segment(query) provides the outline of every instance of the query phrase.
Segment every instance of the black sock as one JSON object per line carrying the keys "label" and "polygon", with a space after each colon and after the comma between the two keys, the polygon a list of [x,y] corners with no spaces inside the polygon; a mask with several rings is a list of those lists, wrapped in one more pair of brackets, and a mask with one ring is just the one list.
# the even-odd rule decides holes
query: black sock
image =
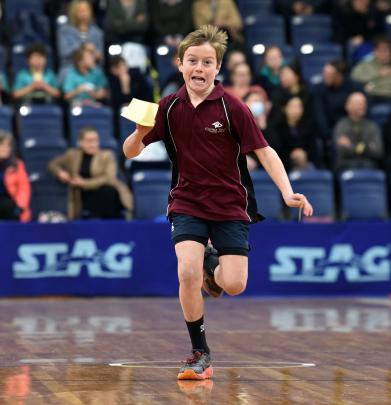
{"label": "black sock", "polygon": [[203,315],[199,320],[192,322],[186,322],[191,340],[193,349],[192,350],[193,352],[197,351],[209,353],[209,348],[206,342],[205,329],[204,324],[204,320]]}

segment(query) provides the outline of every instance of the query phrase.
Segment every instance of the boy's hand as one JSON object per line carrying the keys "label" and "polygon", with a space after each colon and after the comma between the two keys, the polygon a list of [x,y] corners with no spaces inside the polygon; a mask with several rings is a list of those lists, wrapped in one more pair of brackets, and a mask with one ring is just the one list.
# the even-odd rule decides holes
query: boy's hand
{"label": "boy's hand", "polygon": [[313,209],[312,205],[311,205],[303,194],[295,193],[291,193],[293,194],[283,195],[283,197],[285,202],[288,207],[297,208],[302,208],[303,212],[305,216],[311,216],[313,213]]}
{"label": "boy's hand", "polygon": [[153,127],[146,126],[138,124],[136,124],[137,133],[143,138],[151,131]]}

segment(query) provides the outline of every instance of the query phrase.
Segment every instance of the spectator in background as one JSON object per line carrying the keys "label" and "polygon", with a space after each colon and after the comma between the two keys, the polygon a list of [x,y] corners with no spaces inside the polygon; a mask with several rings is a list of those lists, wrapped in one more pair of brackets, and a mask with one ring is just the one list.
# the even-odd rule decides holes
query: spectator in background
{"label": "spectator in background", "polygon": [[144,43],[144,36],[148,29],[149,25],[149,16],[146,0],[110,0],[107,6],[106,23],[106,42],[110,44],[115,43],[135,42]]}
{"label": "spectator in background", "polygon": [[367,103],[365,95],[359,92],[355,92],[348,97],[345,108],[347,112],[347,116],[339,120],[335,126],[333,135],[337,158],[336,165],[336,169],[341,170],[359,168],[375,168],[379,167],[379,163],[383,156],[383,143],[380,129],[376,123],[369,119],[365,118],[367,110]]}
{"label": "spectator in background", "polygon": [[51,160],[49,164],[49,170],[61,181],[69,185],[68,200],[68,213],[69,219],[87,218],[99,218],[106,219],[123,217],[123,212],[128,210],[128,217],[132,206],[132,196],[127,186],[117,178],[117,164],[114,154],[109,150],[101,150],[99,146],[99,134],[94,128],[86,127],[80,131],[78,148],[71,148],[65,154]]}
{"label": "spectator in background", "polygon": [[13,140],[11,134],[0,129],[0,220],[14,220],[24,222],[28,222],[31,218],[30,204],[31,190],[30,181],[23,162],[15,157],[13,149]]}
{"label": "spectator in background", "polygon": [[176,51],[172,56],[171,61],[172,67],[173,65],[173,71],[161,86],[161,98],[162,98],[177,91],[181,87],[183,86],[184,82],[182,73],[178,70],[178,55]]}
{"label": "spectator in background", "polygon": [[231,0],[194,0],[193,5],[193,19],[195,28],[198,28],[203,25],[208,24],[214,25],[226,30],[228,32],[230,44],[243,44],[244,40],[242,32],[243,26],[243,22],[235,1]]}
{"label": "spectator in background", "polygon": [[256,78],[256,82],[264,88],[267,92],[271,99],[276,88],[280,87],[280,75],[281,69],[285,64],[282,53],[281,49],[277,46],[266,47],[263,57],[263,62],[259,74]]}
{"label": "spectator in background", "polygon": [[351,48],[355,50],[353,55],[354,61],[358,61],[371,50],[371,42],[375,36],[384,33],[384,19],[379,11],[371,4],[370,0],[349,0],[347,4],[343,6],[337,6],[334,17],[335,27],[335,40],[345,46],[348,42]]}
{"label": "spectator in background", "polygon": [[171,47],[177,47],[184,36],[193,29],[192,18],[191,0],[150,0],[150,12],[152,25],[152,29],[155,43],[159,44],[163,43]]}
{"label": "spectator in background", "polygon": [[7,103],[9,98],[9,92],[8,81],[6,75],[2,72],[0,72],[0,105]]}
{"label": "spectator in background", "polygon": [[136,70],[131,71],[128,67],[126,62],[122,56],[115,56],[110,59],[109,66],[109,77],[108,75],[111,98],[111,104],[116,111],[122,106],[129,103],[133,97],[147,101],[153,101],[152,89],[145,77],[140,71]]}
{"label": "spectator in background", "polygon": [[[248,94],[243,100],[247,106],[248,106],[254,117],[259,129],[261,130],[263,134],[270,144],[268,139],[267,124],[267,116],[270,109],[270,103],[266,102],[263,94],[255,92]],[[261,165],[254,152],[252,152],[246,155],[248,171],[257,170]]]}
{"label": "spectator in background", "polygon": [[391,102],[391,40],[387,37],[380,37],[375,40],[374,56],[373,59],[361,62],[354,67],[351,78],[365,85],[364,89],[367,95],[371,96],[371,101],[384,101]]}
{"label": "spectator in background", "polygon": [[334,60],[326,64],[323,69],[323,81],[315,87],[314,94],[314,109],[316,120],[318,124],[321,137],[326,140],[331,139],[333,129],[337,121],[345,115],[345,106],[348,96],[353,92],[361,90],[361,86],[357,83],[352,82],[347,76],[347,67],[345,62],[341,60]]}
{"label": "spectator in background", "polygon": [[262,97],[265,104],[268,103],[268,99],[266,91],[258,85],[252,85],[252,75],[250,67],[247,63],[239,63],[234,65],[231,72],[230,80],[232,84],[231,86],[226,86],[225,88],[228,93],[235,96],[243,101],[245,97],[252,93],[258,93]]}
{"label": "spectator in background", "polygon": [[223,76],[223,84],[227,86],[231,85],[230,77],[232,73],[232,70],[234,66],[240,63],[247,63],[247,58],[245,54],[242,50],[238,49],[233,49],[228,52],[227,52],[225,60],[223,64],[223,66],[220,72]]}
{"label": "spectator in background", "polygon": [[282,160],[287,170],[305,170],[312,169],[318,161],[317,144],[317,129],[313,119],[309,116],[304,114],[304,104],[301,98],[297,96],[292,96],[283,107],[283,114],[282,119],[273,128],[271,137]]}
{"label": "spectator in background", "polygon": [[90,49],[85,46],[83,46],[75,52],[73,58],[74,66],[68,70],[65,76],[63,84],[64,97],[67,102],[82,104],[99,105],[99,103],[107,99],[108,95],[107,86],[107,80],[103,72],[100,67],[96,66],[95,60],[93,54]]}
{"label": "spectator in background", "polygon": [[13,88],[13,96],[16,101],[38,103],[52,103],[57,100],[60,96],[59,84],[55,73],[51,69],[47,68],[47,51],[44,45],[40,44],[36,44],[31,46],[27,49],[26,54],[28,69],[23,69],[17,73]]}
{"label": "spectator in background", "polygon": [[307,117],[311,117],[313,112],[313,97],[308,87],[303,83],[300,66],[296,62],[282,66],[280,73],[280,86],[274,92],[272,103],[272,108],[269,117],[269,124],[274,125],[278,124],[283,117],[282,114],[283,108],[286,104],[288,100],[294,96],[298,97],[302,100],[304,108],[304,115]]}
{"label": "spectator in background", "polygon": [[104,56],[104,43],[103,32],[98,26],[93,23],[93,10],[88,0],[73,0],[70,5],[68,18],[69,22],[59,27],[57,34],[57,45],[60,61],[60,66],[62,69],[71,65],[73,53],[83,45],[89,49],[97,62],[102,61]]}

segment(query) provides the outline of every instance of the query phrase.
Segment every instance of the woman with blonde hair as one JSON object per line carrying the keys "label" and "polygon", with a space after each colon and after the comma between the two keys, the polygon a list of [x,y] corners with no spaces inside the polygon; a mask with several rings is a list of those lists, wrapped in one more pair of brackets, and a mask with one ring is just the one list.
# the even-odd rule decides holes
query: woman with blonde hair
{"label": "woman with blonde hair", "polygon": [[101,61],[103,59],[104,51],[104,36],[102,31],[93,21],[93,10],[89,0],[73,0],[70,5],[68,15],[68,23],[64,24],[60,26],[57,33],[58,49],[61,68],[68,67],[72,61],[72,54],[83,45],[89,48],[97,61]]}

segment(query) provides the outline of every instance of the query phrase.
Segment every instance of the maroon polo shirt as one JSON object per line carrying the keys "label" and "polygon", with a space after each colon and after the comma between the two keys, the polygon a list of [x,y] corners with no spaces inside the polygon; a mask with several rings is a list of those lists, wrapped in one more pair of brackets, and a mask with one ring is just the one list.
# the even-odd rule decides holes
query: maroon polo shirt
{"label": "maroon polo shirt", "polygon": [[173,212],[186,214],[205,219],[218,221],[239,220],[254,222],[260,219],[257,209],[252,182],[248,171],[245,153],[268,146],[267,142],[260,131],[248,107],[234,96],[227,94],[220,83],[216,81],[216,86],[208,97],[195,108],[190,101],[185,85],[175,93],[160,100],[155,126],[143,140],[144,146],[163,139],[172,164],[172,183],[169,195],[168,213],[169,217]]}

